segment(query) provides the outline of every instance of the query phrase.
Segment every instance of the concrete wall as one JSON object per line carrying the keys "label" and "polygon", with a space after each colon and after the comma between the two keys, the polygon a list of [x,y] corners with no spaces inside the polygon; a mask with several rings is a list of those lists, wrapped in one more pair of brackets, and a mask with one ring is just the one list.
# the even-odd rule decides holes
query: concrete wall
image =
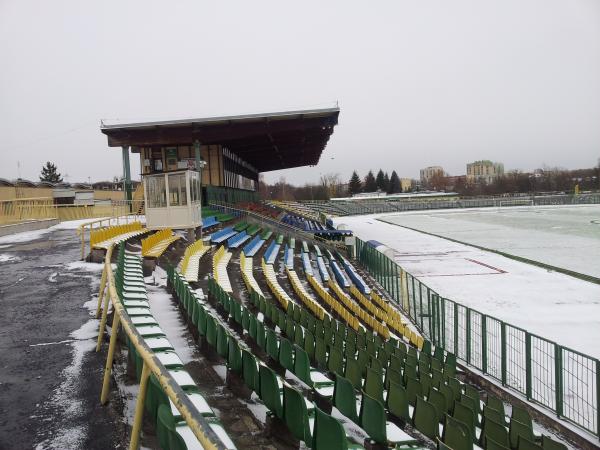
{"label": "concrete wall", "polygon": [[59,223],[59,219],[44,219],[42,220],[32,221],[15,224],[8,225],[4,225],[0,226],[0,236],[4,236],[12,234],[17,233],[36,230],[48,228],[55,225]]}
{"label": "concrete wall", "polygon": [[[52,197],[53,189],[46,187],[22,187],[0,186],[0,201],[5,200],[12,200],[18,198],[33,198]],[[124,191],[100,190],[94,190],[94,199],[103,200],[124,200]]]}

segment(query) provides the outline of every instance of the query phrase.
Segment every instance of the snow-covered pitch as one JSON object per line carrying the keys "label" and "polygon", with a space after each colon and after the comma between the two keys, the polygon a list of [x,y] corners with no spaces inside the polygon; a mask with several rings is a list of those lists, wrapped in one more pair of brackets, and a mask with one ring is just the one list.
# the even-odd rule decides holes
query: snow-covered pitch
{"label": "snow-covered pitch", "polygon": [[600,285],[585,281],[470,246],[405,228],[382,220],[388,221],[466,242],[589,274],[600,276],[598,260],[600,253],[600,225],[593,221],[600,220],[600,205],[554,207],[519,207],[499,209],[422,211],[414,213],[386,214],[374,216],[348,216],[335,219],[335,224],[344,224],[364,241],[375,239],[395,250],[395,259],[398,264],[442,296],[591,356],[600,357]]}

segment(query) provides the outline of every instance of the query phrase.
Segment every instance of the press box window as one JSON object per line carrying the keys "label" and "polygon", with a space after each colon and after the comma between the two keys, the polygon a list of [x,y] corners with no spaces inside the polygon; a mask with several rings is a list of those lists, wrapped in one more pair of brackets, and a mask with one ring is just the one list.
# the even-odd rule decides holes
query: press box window
{"label": "press box window", "polygon": [[154,176],[146,177],[145,182],[147,191],[148,205],[149,208],[161,208],[166,207],[166,198],[165,183],[164,176]]}
{"label": "press box window", "polygon": [[186,181],[185,174],[168,174],[169,196],[169,202],[170,206],[183,206],[187,205],[186,186]]}

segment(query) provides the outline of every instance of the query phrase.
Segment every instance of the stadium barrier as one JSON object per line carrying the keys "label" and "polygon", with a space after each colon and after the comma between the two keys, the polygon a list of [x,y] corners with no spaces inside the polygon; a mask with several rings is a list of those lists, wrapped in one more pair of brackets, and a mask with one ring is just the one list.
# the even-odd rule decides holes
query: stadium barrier
{"label": "stadium barrier", "polygon": [[140,221],[141,216],[137,214],[131,214],[127,213],[123,215],[110,215],[104,218],[90,221],[79,225],[77,229],[77,234],[81,240],[81,260],[85,259],[85,253],[86,243],[89,245],[88,252],[91,252],[92,246],[92,240],[91,235],[101,229],[117,225],[122,225]]}
{"label": "stadium barrier", "polygon": [[574,350],[441,296],[409,273],[391,259],[360,239],[356,237],[356,256],[358,261],[373,277],[433,344],[455,354],[457,359],[491,377],[504,387],[516,391],[527,399],[555,413],[557,417],[568,421],[596,436],[600,436],[600,360]]}
{"label": "stadium barrier", "polygon": [[142,372],[136,403],[129,449],[134,450],[138,449],[146,396],[150,375],[154,375],[160,384],[165,393],[173,403],[204,449],[212,449],[225,450],[225,446],[208,423],[173,377],[148,346],[129,316],[117,293],[115,277],[112,269],[111,258],[114,246],[110,246],[107,251],[101,281],[98,303],[97,317],[101,311],[101,319],[97,350],[99,349],[106,325],[109,306],[111,303],[114,313],[111,328],[109,345],[103,379],[103,385],[101,395],[101,404],[107,404],[114,355],[119,331],[123,331],[142,359],[143,363]]}
{"label": "stadium barrier", "polygon": [[600,193],[572,195],[568,194],[514,196],[504,196],[446,199],[435,197],[428,199],[387,199],[383,197],[379,199],[332,200],[326,201],[316,201],[286,202],[280,206],[308,209],[314,214],[327,214],[336,216],[359,215],[381,213],[423,210],[494,207],[533,206],[596,204],[600,204]]}

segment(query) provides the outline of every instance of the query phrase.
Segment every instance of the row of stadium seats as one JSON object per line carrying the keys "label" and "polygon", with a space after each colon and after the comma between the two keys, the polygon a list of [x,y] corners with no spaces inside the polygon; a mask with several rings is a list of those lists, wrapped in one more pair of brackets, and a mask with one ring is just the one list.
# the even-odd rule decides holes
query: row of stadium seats
{"label": "row of stadium seats", "polygon": [[142,251],[143,258],[159,258],[170,245],[182,237],[178,235],[174,235],[172,229],[168,228],[156,232],[141,241]]}
{"label": "row of stadium seats", "polygon": [[[180,387],[185,391],[190,401],[205,418],[227,448],[235,448],[214,412],[200,393],[193,379],[183,367],[183,363],[152,314],[148,302],[143,275],[140,254],[125,251],[125,244],[120,244],[115,275],[117,292],[126,311],[141,336]],[[145,402],[147,412],[157,432],[157,436],[162,448],[176,450],[200,448],[200,445],[178,410],[162,389],[153,373],[150,377]],[[141,378],[143,361],[132,342],[126,339],[129,352],[129,361],[134,367],[138,382]]]}
{"label": "row of stadium seats", "polygon": [[90,235],[90,244],[92,248],[103,249],[107,249],[113,245],[117,245],[126,240],[146,233],[149,231],[143,227],[141,223],[136,221],[128,224],[116,225],[98,229],[91,230]]}

